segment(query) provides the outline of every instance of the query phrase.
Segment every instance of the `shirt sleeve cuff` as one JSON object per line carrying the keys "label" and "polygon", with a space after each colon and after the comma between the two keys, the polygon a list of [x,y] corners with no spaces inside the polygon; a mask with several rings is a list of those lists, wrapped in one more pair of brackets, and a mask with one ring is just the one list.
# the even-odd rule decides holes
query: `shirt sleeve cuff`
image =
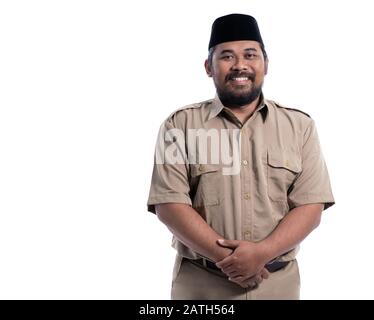
{"label": "shirt sleeve cuff", "polygon": [[147,210],[152,213],[156,213],[155,209],[155,205],[157,204],[170,203],[180,203],[190,205],[192,205],[191,199],[187,196],[182,194],[176,194],[172,195],[167,195],[157,196],[149,198],[147,205]]}
{"label": "shirt sleeve cuff", "polygon": [[333,197],[323,197],[315,195],[305,195],[307,196],[300,197],[299,196],[297,200],[293,199],[294,200],[289,200],[290,205],[290,209],[304,205],[308,204],[312,204],[319,203],[324,204],[324,210],[328,209],[330,207],[335,204],[335,201]]}

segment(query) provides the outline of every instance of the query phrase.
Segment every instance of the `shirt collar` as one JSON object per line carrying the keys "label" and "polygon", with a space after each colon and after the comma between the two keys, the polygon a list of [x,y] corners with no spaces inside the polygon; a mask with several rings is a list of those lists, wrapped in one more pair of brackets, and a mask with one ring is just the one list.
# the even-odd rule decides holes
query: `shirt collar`
{"label": "shirt collar", "polygon": [[[225,109],[231,110],[230,109],[224,106],[220,100],[217,93],[212,101],[212,103],[210,109],[210,114],[209,112],[208,120],[209,120],[217,116]],[[258,106],[255,111],[256,112],[260,112],[263,120],[264,121],[266,120],[268,113],[268,107],[265,101],[263,93],[261,91],[260,98],[260,102]]]}

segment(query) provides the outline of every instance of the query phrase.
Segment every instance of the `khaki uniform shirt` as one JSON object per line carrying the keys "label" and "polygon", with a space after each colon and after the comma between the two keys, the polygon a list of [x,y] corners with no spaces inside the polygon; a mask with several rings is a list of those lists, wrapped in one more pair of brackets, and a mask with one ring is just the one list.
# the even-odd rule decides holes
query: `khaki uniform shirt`
{"label": "khaki uniform shirt", "polygon": [[[314,203],[324,203],[325,209],[334,204],[328,173],[321,150],[314,122],[308,115],[298,110],[286,108],[273,101],[267,100],[261,95],[260,103],[250,118],[243,125],[228,108],[224,107],[217,96],[213,99],[182,108],[170,115],[162,125],[156,146],[155,161],[148,203],[148,211],[155,213],[155,204],[168,203],[184,203],[192,206],[214,230],[224,238],[257,242],[265,238],[271,233],[290,210],[298,206]],[[181,256],[196,259],[202,257],[187,247],[174,237],[173,246]],[[239,157],[236,167],[228,161],[230,155],[234,155],[235,145],[239,146]],[[278,260],[294,260],[298,247],[281,256]],[[210,137],[204,145],[204,139],[199,140],[197,148],[192,142],[194,135],[202,137],[206,133]]]}

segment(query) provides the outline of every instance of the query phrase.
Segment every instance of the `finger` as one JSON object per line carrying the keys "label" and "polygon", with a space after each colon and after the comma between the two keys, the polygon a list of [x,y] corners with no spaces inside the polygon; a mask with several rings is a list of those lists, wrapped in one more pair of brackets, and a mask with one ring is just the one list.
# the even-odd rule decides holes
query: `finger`
{"label": "finger", "polygon": [[242,279],[244,278],[242,277],[238,276],[240,277],[232,278],[227,279],[232,282],[237,284],[243,288],[248,288],[248,284],[246,280]]}
{"label": "finger", "polygon": [[257,282],[253,282],[248,285],[248,289],[253,290],[257,288],[258,288],[259,284]]}
{"label": "finger", "polygon": [[224,273],[229,277],[234,278],[239,276],[243,276],[242,275],[239,271],[235,270],[232,270],[228,271],[221,271]]}
{"label": "finger", "polygon": [[222,268],[221,267],[222,272],[227,273],[225,274],[232,273],[240,270],[237,269],[239,268],[235,268],[234,265],[229,265],[228,267]]}
{"label": "finger", "polygon": [[243,276],[239,271],[235,270],[232,271],[227,273],[225,272],[223,272],[231,278],[234,278],[243,277]]}
{"label": "finger", "polygon": [[241,241],[236,240],[232,240],[218,239],[217,242],[220,246],[228,248],[235,249],[239,246],[240,242]]}
{"label": "finger", "polygon": [[262,278],[264,279],[268,279],[269,277],[269,271],[264,268],[261,273]]}
{"label": "finger", "polygon": [[248,278],[251,280],[240,278],[244,280],[236,281],[232,281],[238,284],[243,288],[251,290],[256,289],[259,285],[260,284],[255,281],[253,281],[253,276],[252,278]]}
{"label": "finger", "polygon": [[247,288],[252,290],[253,289],[257,287],[258,287],[258,282],[261,277],[260,275],[256,275],[246,279],[246,280],[242,282],[245,282],[247,284]]}
{"label": "finger", "polygon": [[262,276],[259,274],[258,276],[257,274],[254,278],[255,282],[258,284],[260,284],[263,280]]}
{"label": "finger", "polygon": [[238,277],[228,277],[228,280],[232,282],[234,282],[240,284],[242,281],[242,277],[240,276],[236,276]]}
{"label": "finger", "polygon": [[236,276],[238,277],[229,278],[229,280],[236,283],[240,285],[244,288],[248,288],[248,286],[249,286],[254,282],[253,277],[248,277],[250,278],[243,276]]}
{"label": "finger", "polygon": [[243,275],[236,271],[232,271],[234,272],[230,272],[228,273],[224,272],[227,276],[231,278],[235,278]]}
{"label": "finger", "polygon": [[249,286],[245,283],[235,283],[245,289],[249,288],[247,287]]}
{"label": "finger", "polygon": [[244,278],[243,276],[237,275],[239,276],[229,277],[228,280],[230,281],[238,283],[243,283],[241,282],[245,283],[243,282],[247,283],[247,282]]}
{"label": "finger", "polygon": [[233,262],[234,262],[236,258],[233,256],[231,255],[218,262],[216,264],[217,267],[223,269],[221,268],[226,268],[233,264]]}

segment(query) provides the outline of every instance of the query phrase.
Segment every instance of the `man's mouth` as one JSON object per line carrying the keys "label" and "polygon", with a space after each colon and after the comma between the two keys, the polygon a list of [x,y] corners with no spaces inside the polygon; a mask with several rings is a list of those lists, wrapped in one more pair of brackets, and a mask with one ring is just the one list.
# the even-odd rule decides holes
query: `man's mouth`
{"label": "man's mouth", "polygon": [[247,77],[234,77],[230,79],[231,81],[240,82],[245,82],[251,80]]}
{"label": "man's mouth", "polygon": [[253,81],[253,77],[243,75],[240,75],[236,76],[230,76],[228,80],[233,83],[241,85],[249,83],[251,81]]}

